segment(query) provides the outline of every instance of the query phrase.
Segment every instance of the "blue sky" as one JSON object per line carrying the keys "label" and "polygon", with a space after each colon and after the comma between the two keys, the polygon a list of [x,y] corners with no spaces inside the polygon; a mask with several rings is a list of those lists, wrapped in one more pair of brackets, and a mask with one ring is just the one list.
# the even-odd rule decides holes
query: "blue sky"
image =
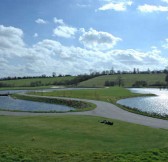
{"label": "blue sky", "polygon": [[84,73],[89,73],[90,70],[95,71],[110,70],[112,67],[116,70],[131,70],[138,67],[141,70],[149,69],[154,70],[164,69],[168,64],[168,58],[167,54],[168,50],[168,0],[126,0],[68,0],[1,0],[0,11],[0,77],[12,76],[39,75],[45,74],[50,76],[54,71],[58,74],[70,74],[74,75]]}

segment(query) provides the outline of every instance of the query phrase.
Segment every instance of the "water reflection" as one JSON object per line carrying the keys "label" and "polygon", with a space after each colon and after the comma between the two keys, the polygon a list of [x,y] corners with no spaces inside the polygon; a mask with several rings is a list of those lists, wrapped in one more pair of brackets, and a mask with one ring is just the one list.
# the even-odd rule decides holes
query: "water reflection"
{"label": "water reflection", "polygon": [[37,102],[22,100],[14,99],[8,96],[1,96],[0,99],[0,108],[6,110],[12,110],[29,111],[42,111],[40,112],[47,111],[53,111],[64,112],[72,110],[74,110],[74,108],[62,105],[52,104],[47,103]]}
{"label": "water reflection", "polygon": [[154,94],[158,96],[147,97],[143,97],[131,98],[119,100],[117,103],[127,106],[131,108],[136,108],[142,111],[153,113],[157,113],[161,115],[168,115],[168,90],[162,90],[154,88],[132,88],[128,89],[135,93],[150,94]]}
{"label": "water reflection", "polygon": [[[74,108],[62,105],[53,104],[38,102],[28,101],[24,100],[14,99],[8,96],[0,96],[0,109],[11,110],[29,111],[52,111],[65,112],[67,111],[74,110]],[[50,89],[32,90],[6,90],[0,91],[0,94],[9,94],[18,93],[35,92],[33,91],[40,92],[48,92],[58,90],[72,90],[89,89],[87,88],[50,88]],[[97,89],[95,88],[88,88],[91,89]]]}

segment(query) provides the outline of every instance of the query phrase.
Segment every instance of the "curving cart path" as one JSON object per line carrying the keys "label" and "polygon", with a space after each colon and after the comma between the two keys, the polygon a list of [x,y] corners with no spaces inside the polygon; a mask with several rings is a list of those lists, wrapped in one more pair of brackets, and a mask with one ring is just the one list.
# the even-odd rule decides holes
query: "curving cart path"
{"label": "curving cart path", "polygon": [[[168,129],[168,120],[166,120],[158,119],[141,115],[132,113],[124,110],[110,103],[105,102],[101,101],[92,100],[82,99],[71,98],[59,97],[47,97],[50,98],[58,98],[65,99],[78,100],[83,101],[90,102],[97,105],[97,106],[94,110],[82,112],[75,112],[57,113],[40,113],[22,112],[16,112],[4,111],[0,111],[0,115],[4,115],[21,116],[47,116],[66,115],[85,115],[98,116],[108,118],[115,119],[127,122],[143,125],[156,128]],[[46,99],[46,96],[37,96],[40,97],[45,97]]]}

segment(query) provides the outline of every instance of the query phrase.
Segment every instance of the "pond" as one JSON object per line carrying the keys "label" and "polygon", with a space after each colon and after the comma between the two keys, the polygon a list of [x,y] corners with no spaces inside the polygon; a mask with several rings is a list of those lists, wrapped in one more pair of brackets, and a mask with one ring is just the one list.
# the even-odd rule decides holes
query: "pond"
{"label": "pond", "polygon": [[52,104],[40,102],[27,101],[25,100],[13,99],[12,97],[8,96],[1,96],[0,99],[0,108],[6,110],[11,110],[28,111],[32,112],[35,111],[43,112],[50,111],[65,112],[67,111],[74,110],[74,108],[62,105]]}
{"label": "pond", "polygon": [[130,88],[129,90],[135,93],[148,94],[154,94],[157,96],[143,97],[139,97],[123,99],[116,102],[119,104],[130,107],[131,108],[136,108],[141,111],[151,113],[156,113],[163,116],[168,115],[168,90],[163,89],[151,88]]}
{"label": "pond", "polygon": [[[45,112],[49,111],[66,112],[71,110],[75,110],[75,108],[63,105],[53,104],[46,103],[40,102],[28,101],[24,100],[14,99],[12,97],[8,96],[0,96],[0,109],[6,110],[28,111],[32,112],[35,111]],[[23,93],[30,92],[38,91],[41,92],[46,92],[58,90],[72,90],[89,89],[87,88],[50,88],[50,89],[32,90],[6,90],[0,91],[0,95],[3,94]],[[88,88],[91,89],[96,89],[94,88]]]}
{"label": "pond", "polygon": [[[25,100],[13,99],[12,97],[6,96],[0,96],[0,109],[9,110],[16,111],[14,110],[21,111],[29,111],[31,112],[35,111],[44,112],[49,111],[66,112],[72,110],[74,110],[74,108],[63,105],[53,104],[46,103],[40,102],[27,101]],[[32,91],[36,91],[34,90],[3,90],[5,91],[0,91],[0,94],[4,94],[23,93]],[[38,91],[52,91],[56,89],[46,89],[44,90],[35,90]]]}

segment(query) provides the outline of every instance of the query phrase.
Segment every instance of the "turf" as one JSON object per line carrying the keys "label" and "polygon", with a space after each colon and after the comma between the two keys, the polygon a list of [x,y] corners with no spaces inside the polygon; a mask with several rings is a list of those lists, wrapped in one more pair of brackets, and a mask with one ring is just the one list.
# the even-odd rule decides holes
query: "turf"
{"label": "turf", "polygon": [[117,74],[113,75],[107,75],[96,77],[92,79],[85,81],[82,82],[77,86],[82,87],[104,87],[105,81],[116,81],[119,76],[121,76],[122,80],[123,80],[125,88],[126,87],[130,87],[137,81],[145,81],[149,84],[148,85],[156,84],[154,83],[159,82],[165,84],[165,78],[166,74]]}
{"label": "turf", "polygon": [[135,161],[142,160],[143,158],[148,160],[152,158],[154,162],[155,158],[160,160],[168,158],[168,131],[164,130],[151,128],[147,127],[114,120],[113,119],[114,125],[110,126],[101,123],[98,121],[104,119],[100,117],[78,116],[66,116],[44,117],[12,117],[0,116],[0,161],[64,161],[109,161],[110,159],[124,161]]}

